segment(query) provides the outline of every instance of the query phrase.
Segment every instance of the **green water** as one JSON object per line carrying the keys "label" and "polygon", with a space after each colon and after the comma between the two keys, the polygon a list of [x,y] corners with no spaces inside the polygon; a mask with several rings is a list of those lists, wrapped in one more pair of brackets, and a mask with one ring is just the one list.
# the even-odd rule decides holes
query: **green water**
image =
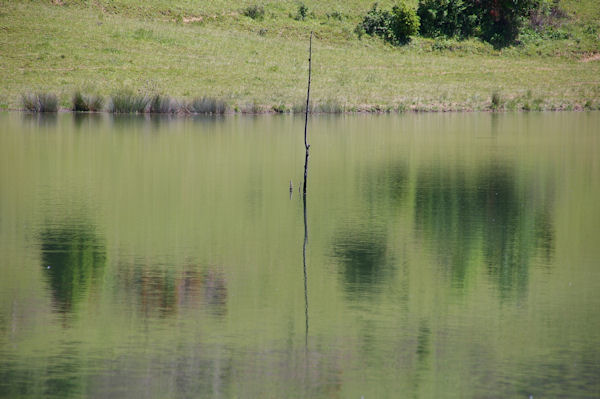
{"label": "green water", "polygon": [[306,269],[303,264],[304,224],[303,202],[298,190],[304,172],[303,119],[290,117],[159,118],[61,114],[48,116],[0,113],[0,398],[164,398],[229,397],[252,398],[308,397],[369,398],[600,397],[600,113],[544,113],[313,117],[308,124],[311,148],[306,206]]}

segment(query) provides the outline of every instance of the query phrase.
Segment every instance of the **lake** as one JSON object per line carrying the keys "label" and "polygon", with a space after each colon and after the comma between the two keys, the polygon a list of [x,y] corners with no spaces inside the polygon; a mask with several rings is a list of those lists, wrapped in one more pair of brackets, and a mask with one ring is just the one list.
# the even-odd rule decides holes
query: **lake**
{"label": "lake", "polygon": [[0,398],[154,398],[229,397],[435,398],[550,397],[591,398],[600,394],[600,113],[509,113],[312,116],[308,122],[310,150],[306,203],[299,191],[304,173],[303,117],[283,116],[171,117],[5,113],[0,113]]}

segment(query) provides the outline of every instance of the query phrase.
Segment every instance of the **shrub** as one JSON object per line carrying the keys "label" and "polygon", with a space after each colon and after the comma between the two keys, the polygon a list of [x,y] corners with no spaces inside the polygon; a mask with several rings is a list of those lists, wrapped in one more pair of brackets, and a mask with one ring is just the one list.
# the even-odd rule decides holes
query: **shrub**
{"label": "shrub", "polygon": [[402,2],[392,8],[392,18],[390,24],[390,28],[394,37],[396,42],[400,44],[404,44],[410,42],[410,36],[417,34],[419,27],[419,18],[416,13],[415,9],[409,6],[406,3]]}
{"label": "shrub", "polygon": [[22,103],[25,110],[33,112],[58,112],[58,99],[56,95],[52,93],[27,93],[22,96]]}
{"label": "shrub", "polygon": [[307,16],[308,12],[308,8],[304,3],[300,3],[298,6],[297,13],[294,19],[299,20],[305,20]]}
{"label": "shrub", "polygon": [[76,91],[73,96],[72,101],[72,110],[79,112],[86,112],[90,111],[95,112],[101,110],[104,104],[104,100],[101,96],[95,95],[83,95],[80,91]]}
{"label": "shrub", "polygon": [[379,10],[375,2],[362,20],[358,25],[355,31],[360,37],[363,32],[370,35],[376,35],[382,37],[384,40],[393,44],[406,44],[410,40],[410,36],[414,35],[418,32],[419,26],[419,18],[414,9],[404,3],[400,3],[394,6],[391,11],[383,10]]}
{"label": "shrub", "polygon": [[116,113],[142,113],[146,112],[149,104],[150,100],[147,96],[138,94],[134,94],[129,92],[120,92],[111,96],[111,100],[108,109],[109,112]]}
{"label": "shrub", "polygon": [[246,16],[252,19],[257,20],[261,20],[264,18],[265,12],[264,7],[261,5],[252,5],[245,8],[242,13]]}
{"label": "shrub", "polygon": [[390,40],[391,36],[389,28],[389,22],[391,19],[391,15],[389,11],[377,9],[379,3],[374,3],[371,8],[366,14],[355,30],[360,37],[364,33],[372,36],[376,35],[381,37],[385,40]]}

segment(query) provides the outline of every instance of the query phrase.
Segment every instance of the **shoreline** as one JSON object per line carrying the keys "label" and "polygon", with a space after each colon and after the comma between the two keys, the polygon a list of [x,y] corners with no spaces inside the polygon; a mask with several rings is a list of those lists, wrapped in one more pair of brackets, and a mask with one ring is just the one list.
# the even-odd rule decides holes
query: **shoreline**
{"label": "shoreline", "polygon": [[[433,104],[404,108],[392,107],[386,108],[377,106],[367,107],[357,107],[349,109],[330,111],[308,111],[313,115],[360,115],[409,114],[444,113],[507,113],[516,112],[520,113],[535,112],[575,112],[600,111],[600,104],[585,105],[568,103],[557,107],[542,107],[538,105],[534,107],[493,108],[489,105],[480,108],[440,107]],[[54,111],[36,111],[23,108],[1,108],[0,112],[49,115],[54,114],[64,114],[69,113],[83,115],[139,115],[187,117],[202,116],[223,116],[246,115],[286,115],[291,116],[304,115],[305,111],[282,111],[275,110],[276,106],[271,107],[262,106],[260,110],[239,110],[229,109],[223,112],[187,112],[183,111],[173,112],[154,112],[150,111],[140,112],[115,112],[107,110],[91,111],[80,111],[65,107],[61,107]]]}

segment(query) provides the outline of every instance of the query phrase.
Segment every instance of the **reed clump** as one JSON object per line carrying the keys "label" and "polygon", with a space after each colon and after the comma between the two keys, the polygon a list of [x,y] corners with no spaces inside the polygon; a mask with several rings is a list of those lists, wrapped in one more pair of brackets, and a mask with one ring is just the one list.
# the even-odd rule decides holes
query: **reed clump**
{"label": "reed clump", "polygon": [[25,110],[32,112],[58,112],[58,99],[56,95],[52,93],[27,93],[22,95],[22,104]]}
{"label": "reed clump", "polygon": [[227,105],[225,101],[218,99],[210,97],[199,97],[192,100],[186,107],[187,112],[191,113],[200,114],[224,114],[227,110]]}
{"label": "reed clump", "polygon": [[336,114],[345,112],[345,108],[339,101],[332,99],[328,99],[319,103],[313,108],[308,111],[316,113],[321,113]]}
{"label": "reed clump", "polygon": [[112,95],[108,108],[108,111],[112,113],[142,113],[147,112],[151,100],[148,96],[140,94],[136,94],[128,92],[120,92]]}
{"label": "reed clump", "polygon": [[157,94],[151,98],[149,107],[147,112],[154,113],[171,114],[181,112],[182,108],[180,103],[168,96]]}
{"label": "reed clump", "polygon": [[[334,99],[328,99],[315,103],[310,101],[308,112],[311,113],[322,113],[333,114],[342,113],[346,112],[346,107],[338,101]],[[297,113],[306,113],[306,105],[305,101],[300,103],[296,103],[292,106],[291,111],[296,114]]]}
{"label": "reed clump", "polygon": [[[305,113],[306,111],[306,102],[298,102],[292,105],[292,113],[297,114]],[[314,105],[312,101],[311,101],[309,105],[309,108],[308,112],[311,113],[314,111]]]}
{"label": "reed clump", "polygon": [[78,112],[97,112],[102,110],[104,105],[104,98],[98,95],[83,94],[82,92],[76,91],[72,98],[72,110]]}

